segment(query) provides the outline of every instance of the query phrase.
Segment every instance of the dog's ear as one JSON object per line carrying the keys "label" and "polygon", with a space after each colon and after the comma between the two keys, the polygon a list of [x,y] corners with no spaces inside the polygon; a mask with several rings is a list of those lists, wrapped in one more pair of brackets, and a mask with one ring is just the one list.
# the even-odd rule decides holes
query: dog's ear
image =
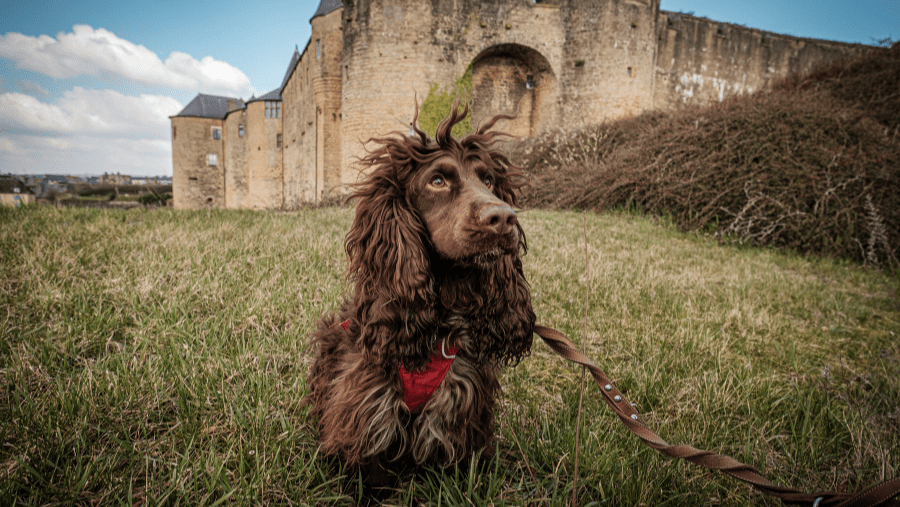
{"label": "dog's ear", "polygon": [[434,324],[432,279],[430,261],[425,243],[427,236],[424,224],[409,201],[397,169],[389,164],[375,165],[365,182],[358,186],[352,197],[356,202],[356,216],[345,243],[349,259],[349,276],[355,283],[353,303],[360,332],[359,339],[366,350],[369,359],[387,370],[395,370],[403,360],[411,368],[423,367],[431,353],[431,337],[427,334],[433,331]]}

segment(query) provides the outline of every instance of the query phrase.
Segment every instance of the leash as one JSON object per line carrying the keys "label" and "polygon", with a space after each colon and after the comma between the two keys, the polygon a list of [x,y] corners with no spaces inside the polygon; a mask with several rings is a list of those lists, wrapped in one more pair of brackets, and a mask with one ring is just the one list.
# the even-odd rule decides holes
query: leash
{"label": "leash", "polygon": [[900,478],[893,479],[857,493],[823,492],[808,494],[795,489],[776,485],[764,477],[753,467],[742,463],[728,456],[697,449],[688,445],[670,445],[644,424],[634,407],[609,380],[605,373],[575,346],[565,335],[551,328],[535,325],[534,332],[540,336],[548,346],[565,359],[586,367],[599,385],[605,400],[628,430],[635,434],[648,446],[670,457],[683,459],[700,466],[720,471],[751,485],[766,494],[779,498],[786,503],[796,505],[810,505],[814,507],[900,507]]}

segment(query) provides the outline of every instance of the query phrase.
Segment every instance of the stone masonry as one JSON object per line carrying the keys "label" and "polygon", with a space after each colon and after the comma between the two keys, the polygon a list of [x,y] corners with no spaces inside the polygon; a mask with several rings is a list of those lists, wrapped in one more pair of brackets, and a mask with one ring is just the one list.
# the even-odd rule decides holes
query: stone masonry
{"label": "stone masonry", "polygon": [[[473,124],[494,114],[519,112],[518,117],[497,127],[521,137],[556,128],[569,129],[658,109],[669,110],[721,101],[728,97],[767,89],[774,80],[832,61],[874,50],[869,46],[793,37],[659,9],[659,0],[326,0],[322,0],[311,21],[312,35],[303,51],[295,50],[280,88],[259,97],[243,100],[199,94],[181,113],[172,117],[174,206],[178,208],[221,207],[267,209],[291,209],[346,194],[361,173],[354,161],[365,153],[362,141],[394,131],[406,133],[413,118],[415,96],[421,104],[432,84],[450,85],[472,67]],[[221,138],[214,139],[213,128],[221,128]]]}

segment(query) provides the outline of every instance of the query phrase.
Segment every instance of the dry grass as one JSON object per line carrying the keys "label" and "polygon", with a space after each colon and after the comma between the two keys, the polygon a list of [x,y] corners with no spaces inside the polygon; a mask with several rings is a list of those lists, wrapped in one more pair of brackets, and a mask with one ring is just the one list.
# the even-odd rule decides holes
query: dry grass
{"label": "dry grass", "polygon": [[[238,211],[178,212],[163,209],[125,211],[34,208],[0,210],[0,498],[13,505],[110,504],[350,505],[358,500],[358,483],[318,453],[315,426],[299,402],[306,393],[308,333],[319,315],[336,307],[346,291],[342,242],[353,212],[345,208],[324,208],[285,213]],[[581,213],[528,211],[521,214],[531,248],[525,260],[540,323],[561,329],[580,343],[586,280],[592,285],[586,352],[611,376],[664,438],[730,454],[763,470],[772,480],[808,490],[856,488],[898,475],[900,451],[900,351],[897,277],[828,260],[813,260],[768,250],[719,246],[711,236],[678,233],[667,223],[618,213],[587,216],[591,272],[585,274]],[[575,413],[580,370],[566,365],[538,342],[532,356],[506,374],[498,458],[460,470],[429,470],[404,478],[388,505],[566,505],[571,497]],[[602,404],[593,385],[586,395],[579,484],[583,504],[648,505],[676,504],[779,505],[731,479],[668,460],[628,436]]]}

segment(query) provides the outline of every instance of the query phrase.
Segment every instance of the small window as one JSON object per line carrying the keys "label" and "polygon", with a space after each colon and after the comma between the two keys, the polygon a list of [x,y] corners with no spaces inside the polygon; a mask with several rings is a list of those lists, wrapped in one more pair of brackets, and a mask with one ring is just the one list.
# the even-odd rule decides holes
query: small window
{"label": "small window", "polygon": [[241,111],[241,116],[244,117],[246,116],[246,108]]}
{"label": "small window", "polygon": [[318,39],[316,41],[316,57],[317,59],[321,57],[321,41],[322,40]]}
{"label": "small window", "polygon": [[239,124],[239,128],[238,131],[239,137],[243,137],[244,135],[244,128],[243,124]]}
{"label": "small window", "polygon": [[529,89],[533,89],[534,87],[534,76],[532,75],[527,75],[526,78],[526,88]]}
{"label": "small window", "polygon": [[281,103],[278,101],[265,101],[265,118],[281,118]]}
{"label": "small window", "polygon": [[217,154],[211,153],[207,155],[207,161],[209,166],[217,166]]}
{"label": "small window", "polygon": [[627,77],[631,78],[633,74],[632,69],[632,67],[628,67],[627,70]]}
{"label": "small window", "polygon": [[276,147],[278,148],[282,148],[282,138],[283,140],[282,134],[277,134],[276,141]]}
{"label": "small window", "polygon": [[212,138],[215,140],[220,140],[221,138],[221,129],[219,128],[214,128],[216,127],[212,128]]}
{"label": "small window", "polygon": [[172,126],[172,138],[175,139],[176,137],[177,127]]}

